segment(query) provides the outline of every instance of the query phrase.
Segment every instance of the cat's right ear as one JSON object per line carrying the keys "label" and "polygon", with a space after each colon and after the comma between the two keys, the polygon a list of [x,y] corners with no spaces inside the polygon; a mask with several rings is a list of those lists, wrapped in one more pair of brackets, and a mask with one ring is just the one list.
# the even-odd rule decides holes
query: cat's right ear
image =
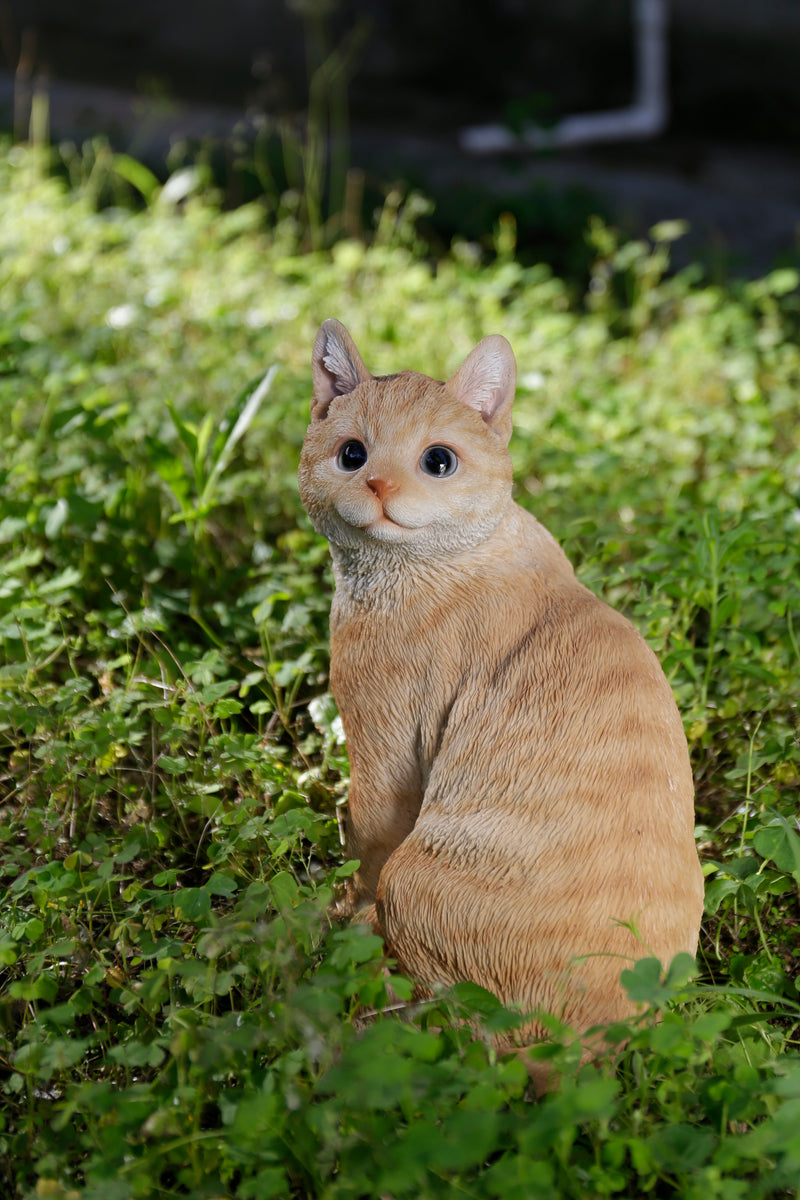
{"label": "cat's right ear", "polygon": [[373,378],[365,366],[357,348],[345,326],[336,319],[326,319],[321,326],[315,340],[312,357],[313,394],[311,404],[312,421],[323,419],[326,415],[331,401],[338,396],[350,393],[359,384]]}
{"label": "cat's right ear", "polygon": [[516,375],[516,365],[513,351],[508,341],[500,335],[491,335],[486,337],[474,348],[448,383],[448,387],[462,402],[480,413],[485,423],[507,444],[512,432],[511,412],[515,393]]}

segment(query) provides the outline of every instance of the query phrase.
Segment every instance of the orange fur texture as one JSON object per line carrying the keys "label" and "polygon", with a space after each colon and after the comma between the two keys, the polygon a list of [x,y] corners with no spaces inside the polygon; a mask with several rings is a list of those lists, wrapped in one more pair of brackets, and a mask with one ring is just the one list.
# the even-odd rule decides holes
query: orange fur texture
{"label": "orange fur texture", "polygon": [[[527,1013],[546,1011],[581,1032],[634,1012],[618,977],[635,959],[654,955],[667,965],[676,953],[696,951],[704,888],[694,841],[693,782],[682,724],[669,686],[653,653],[630,623],[580,584],[559,545],[536,519],[513,502],[508,450],[515,383],[515,356],[504,337],[485,337],[446,384],[412,371],[373,379],[345,327],[330,319],[321,326],[314,346],[312,415],[299,470],[301,496],[315,527],[330,541],[336,584],[331,616],[331,683],[346,731],[351,764],[347,833],[349,856],[361,860],[344,905],[349,913],[374,925],[404,972],[427,985],[471,979]],[[542,1036],[543,1027],[533,1018],[523,1033],[529,1041]]]}

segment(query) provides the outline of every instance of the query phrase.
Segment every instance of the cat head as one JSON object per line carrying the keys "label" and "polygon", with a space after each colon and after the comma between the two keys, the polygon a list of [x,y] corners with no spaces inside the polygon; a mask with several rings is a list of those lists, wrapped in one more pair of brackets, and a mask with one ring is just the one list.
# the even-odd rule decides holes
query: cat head
{"label": "cat head", "polygon": [[479,343],[448,382],[439,382],[411,370],[380,378],[371,376],[345,326],[332,318],[322,324],[314,345],[312,367],[314,389],[311,404],[312,421],[304,443],[299,472],[301,497],[314,525],[335,547],[404,553],[413,558],[434,558],[479,544],[494,530],[511,502],[511,461],[507,450],[516,377],[515,359],[509,343],[501,336],[489,336]]}

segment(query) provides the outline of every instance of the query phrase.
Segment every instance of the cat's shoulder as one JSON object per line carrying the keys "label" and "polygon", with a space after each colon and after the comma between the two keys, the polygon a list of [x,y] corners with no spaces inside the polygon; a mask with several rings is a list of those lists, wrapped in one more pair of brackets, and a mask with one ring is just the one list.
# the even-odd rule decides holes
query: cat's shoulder
{"label": "cat's shoulder", "polygon": [[516,548],[516,557],[525,562],[534,570],[546,570],[558,577],[562,577],[567,580],[575,578],[572,565],[558,541],[550,532],[534,515],[517,503],[513,503],[510,509],[506,529],[509,542],[509,550]]}

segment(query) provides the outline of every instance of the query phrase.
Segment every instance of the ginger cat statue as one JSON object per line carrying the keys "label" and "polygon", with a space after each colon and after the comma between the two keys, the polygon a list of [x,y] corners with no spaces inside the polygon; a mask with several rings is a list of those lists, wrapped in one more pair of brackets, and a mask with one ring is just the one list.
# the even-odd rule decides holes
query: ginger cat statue
{"label": "ginger cat statue", "polygon": [[[352,771],[347,824],[347,855],[360,861],[342,909],[379,932],[402,971],[425,986],[471,980],[531,1016],[516,1046],[544,1036],[535,1013],[550,1013],[580,1033],[635,1012],[618,978],[636,959],[655,956],[666,966],[677,953],[695,951],[703,902],[702,877],[694,840],[693,781],[682,724],[668,683],[653,653],[632,625],[579,582],[558,543],[534,517],[513,502],[509,450],[516,371],[512,348],[503,336],[485,337],[446,384],[413,371],[373,378],[343,324],[327,319],[314,342],[311,417],[299,468],[300,494],[313,524],[330,542],[336,584],[331,616],[331,683],[346,733]],[[530,1071],[540,1090],[549,1083],[534,1063]]]}

